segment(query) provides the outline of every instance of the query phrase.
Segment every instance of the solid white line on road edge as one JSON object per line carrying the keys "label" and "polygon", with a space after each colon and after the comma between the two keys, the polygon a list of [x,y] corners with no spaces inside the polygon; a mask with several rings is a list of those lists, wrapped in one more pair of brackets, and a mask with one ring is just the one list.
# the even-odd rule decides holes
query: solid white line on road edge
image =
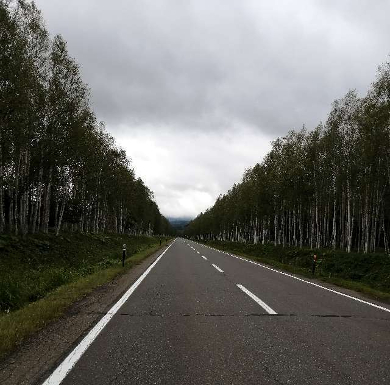
{"label": "solid white line on road edge", "polygon": [[254,264],[261,267],[272,271],[280,274],[297,280],[313,286],[333,293],[342,296],[356,301],[373,307],[390,313],[390,309],[373,303],[368,301],[363,300],[353,296],[328,288],[310,281],[305,280],[295,276],[269,267],[253,261],[240,257],[234,255],[230,255],[233,257],[241,260],[247,262]]}
{"label": "solid white line on road edge", "polygon": [[202,255],[202,257],[203,259],[207,260],[207,257],[206,257]]}
{"label": "solid white line on road edge", "polygon": [[340,292],[326,287],[304,279],[300,278],[288,273],[283,272],[259,263],[253,261],[245,258],[239,257],[233,254],[228,254],[231,256],[240,260],[251,263],[263,268],[297,280],[313,286],[330,292],[356,301],[384,311],[390,313],[390,309],[365,300]]}
{"label": "solid white line on road edge", "polygon": [[174,243],[176,239],[149,267],[128,290],[115,304],[108,312],[90,331],[86,336],[55,370],[47,379],[42,385],[56,385],[60,384],[92,343],[120,308],[127,300],[166,252]]}
{"label": "solid white line on road edge", "polygon": [[218,265],[212,264],[212,266],[220,272],[223,273],[224,271],[217,266]]}
{"label": "solid white line on road edge", "polygon": [[264,309],[267,313],[272,314],[277,314],[276,312],[260,299],[255,295],[247,289],[242,285],[241,284],[237,284],[237,288],[238,287],[245,293],[250,297]]}

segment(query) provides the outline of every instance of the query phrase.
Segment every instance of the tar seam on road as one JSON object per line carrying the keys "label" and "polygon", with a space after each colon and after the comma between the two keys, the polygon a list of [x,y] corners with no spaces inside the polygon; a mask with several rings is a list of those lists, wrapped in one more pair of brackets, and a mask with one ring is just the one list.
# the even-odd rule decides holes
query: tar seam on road
{"label": "tar seam on road", "polygon": [[[238,259],[258,266],[283,275],[313,286],[339,295],[356,301],[373,307],[384,311],[390,313],[390,309],[383,306],[377,305],[371,302],[363,300],[353,296],[337,291],[303,279],[287,273],[283,272],[261,264],[244,258],[239,257],[232,254],[226,253],[226,254]],[[218,252],[224,253],[225,252],[214,248],[210,248]]]}
{"label": "tar seam on road", "polygon": [[276,315],[277,313],[270,307],[264,302],[254,294],[247,289],[242,285],[241,284],[237,284],[237,288],[238,287],[251,298],[263,308],[269,314]]}
{"label": "tar seam on road", "polygon": [[174,244],[175,240],[149,267],[116,303],[109,311],[90,331],[86,336],[55,370],[47,379],[42,385],[56,385],[60,384],[85,352],[92,343],[112,318],[140,284],[162,257],[170,247]]}
{"label": "tar seam on road", "polygon": [[224,271],[217,266],[218,265],[212,264],[213,267],[220,272],[223,273]]}

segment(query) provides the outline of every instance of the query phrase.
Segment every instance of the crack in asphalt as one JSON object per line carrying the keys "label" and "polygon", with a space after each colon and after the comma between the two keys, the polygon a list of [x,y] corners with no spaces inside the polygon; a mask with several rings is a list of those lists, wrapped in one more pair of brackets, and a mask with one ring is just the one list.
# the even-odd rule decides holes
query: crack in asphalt
{"label": "crack in asphalt", "polygon": [[[198,317],[261,317],[270,318],[268,317],[285,318],[293,317],[300,318],[309,318],[313,317],[320,318],[332,318],[355,319],[365,319],[378,320],[390,322],[390,318],[374,317],[364,317],[355,315],[347,314],[309,314],[287,313],[270,314],[266,313],[253,313],[231,314],[209,313],[156,313],[152,312],[138,313],[133,313],[121,312],[116,314],[120,316],[137,317],[173,317],[177,316],[182,317],[189,317],[193,316]],[[86,316],[99,315],[103,316],[109,313],[108,312],[100,311],[91,311],[89,312],[76,312],[73,314],[69,314],[70,316],[75,315],[84,315]]]}
{"label": "crack in asphalt", "polygon": [[[268,318],[272,317],[281,318],[287,318],[291,317],[302,318],[309,318],[313,317],[320,318],[328,318],[363,319],[361,318],[368,319],[368,318],[353,315],[345,314],[307,314],[285,313],[287,314],[280,313],[276,314],[258,313],[236,314],[230,314],[208,313],[169,313],[165,314],[159,313],[128,313],[123,312],[117,314],[121,316],[136,317],[176,317],[174,316],[183,317],[263,317]],[[381,320],[390,322],[390,319],[386,318],[369,318],[370,319]]]}

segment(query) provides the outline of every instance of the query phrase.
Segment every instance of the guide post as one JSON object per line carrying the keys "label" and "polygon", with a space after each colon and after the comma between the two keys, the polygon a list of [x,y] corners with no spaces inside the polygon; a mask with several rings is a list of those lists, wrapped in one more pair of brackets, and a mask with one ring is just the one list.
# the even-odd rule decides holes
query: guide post
{"label": "guide post", "polygon": [[124,267],[125,260],[126,256],[126,244],[123,244],[123,248],[122,259],[122,267]]}
{"label": "guide post", "polygon": [[316,266],[317,262],[317,255],[314,255],[313,258],[312,271],[312,275],[316,274],[315,273]]}

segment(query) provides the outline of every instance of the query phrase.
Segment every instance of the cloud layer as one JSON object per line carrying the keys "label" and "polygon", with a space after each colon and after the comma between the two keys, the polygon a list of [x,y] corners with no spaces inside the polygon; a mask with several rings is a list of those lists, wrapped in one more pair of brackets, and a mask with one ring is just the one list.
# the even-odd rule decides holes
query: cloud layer
{"label": "cloud layer", "polygon": [[175,132],[174,136],[170,130],[163,129],[157,130],[145,127],[143,132],[138,131],[130,137],[124,130],[122,135],[118,135],[117,140],[132,156],[133,163],[138,174],[142,176],[147,185],[152,186],[160,208],[165,214],[174,217],[188,217],[192,218],[214,203],[216,197],[230,188],[249,166],[253,165],[254,159],[258,159],[270,149],[269,140],[254,130],[242,129],[239,137],[230,132]]}
{"label": "cloud layer", "polygon": [[[325,119],[333,100],[342,96],[352,87],[364,94],[374,77],[377,66],[388,59],[390,27],[390,3],[385,0],[369,1],[337,0],[265,1],[254,0],[238,1],[196,0],[190,1],[118,0],[114,2],[91,0],[37,0],[37,5],[42,9],[51,33],[61,33],[69,43],[69,50],[81,65],[84,77],[91,87],[93,105],[98,116],[129,152],[138,173],[155,192],[156,199],[166,215],[191,215],[211,204],[218,194],[241,175],[242,169],[260,160],[269,146],[260,144],[306,124],[310,128]],[[158,163],[153,154],[166,151],[170,154]],[[140,161],[138,148],[147,149],[146,159]],[[179,164],[186,172],[179,174],[171,170]],[[231,143],[239,146],[232,162]],[[154,169],[165,166],[165,173],[154,174]],[[186,138],[192,138],[196,146],[186,145]],[[220,159],[213,159],[216,152]]]}

